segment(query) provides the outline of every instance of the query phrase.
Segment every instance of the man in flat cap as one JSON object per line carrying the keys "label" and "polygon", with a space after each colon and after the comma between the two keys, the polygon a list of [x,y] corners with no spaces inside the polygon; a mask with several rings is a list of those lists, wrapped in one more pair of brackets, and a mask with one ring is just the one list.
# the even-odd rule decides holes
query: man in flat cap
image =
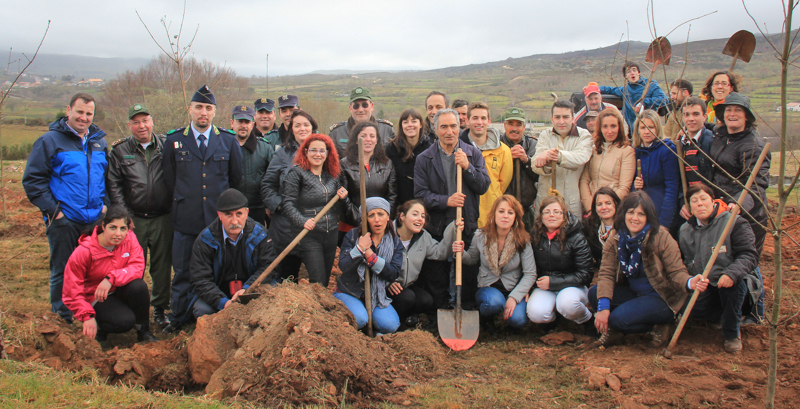
{"label": "man in flat cap", "polygon": [[177,331],[182,325],[190,320],[188,293],[190,289],[189,265],[194,241],[205,227],[211,224],[217,217],[216,203],[221,193],[229,188],[240,184],[242,176],[241,150],[232,131],[217,127],[212,123],[216,110],[216,100],[205,84],[192,97],[189,113],[192,121],[189,126],[168,132],[164,152],[163,168],[166,181],[173,198],[172,220],[173,232],[173,248],[172,261],[174,273],[172,288],[170,323],[163,331],[169,333]]}
{"label": "man in flat cap", "polygon": [[375,123],[376,122],[381,144],[385,145],[395,136],[392,122],[382,119],[377,119],[373,116],[374,104],[372,100],[370,92],[367,88],[357,87],[351,91],[349,108],[351,116],[348,120],[340,122],[331,126],[329,135],[339,151],[340,157],[342,157],[350,137],[350,133],[357,123],[369,121]]}
{"label": "man in flat cap", "polygon": [[[274,149],[268,142],[261,138],[257,138],[251,131],[254,127],[254,109],[239,104],[232,109],[231,129],[235,132],[241,149],[242,161],[242,180],[237,189],[245,195],[250,205],[250,217],[263,226],[266,222],[266,215],[265,208],[260,198],[260,189],[261,181],[274,155]],[[276,136],[278,132],[273,132]]]}
{"label": "man in flat cap", "polygon": [[108,193],[111,204],[124,206],[133,216],[134,232],[147,259],[148,248],[150,252],[150,274],[152,281],[151,305],[153,306],[153,318],[156,324],[163,328],[169,324],[165,314],[170,302],[171,261],[173,234],[171,223],[172,196],[165,179],[162,166],[163,158],[162,154],[166,136],[153,134],[154,122],[148,108],[142,104],[134,104],[129,110],[128,128],[132,135],[114,142],[109,157],[109,170],[107,178]]}
{"label": "man in flat cap", "polygon": [[282,123],[278,129],[279,135],[279,145],[285,143],[288,132],[287,127],[294,112],[300,109],[299,104],[299,100],[297,96],[288,94],[278,97],[279,113]]}
{"label": "man in flat cap", "polygon": [[[247,199],[242,193],[235,189],[228,189],[220,195],[217,204],[217,217],[212,224],[203,230],[193,245],[191,261],[191,310],[194,317],[213,314],[231,305],[233,301],[247,289],[275,259],[272,242],[265,228],[248,216]],[[269,277],[263,281],[268,283],[274,281],[275,277]],[[278,275],[273,271],[272,276]]]}
{"label": "man in flat cap", "polygon": [[[539,177],[532,169],[530,160],[535,154],[537,140],[525,132],[526,113],[522,108],[510,107],[504,113],[504,132],[499,139],[510,148],[512,158],[514,162],[515,172],[505,193],[516,197],[522,205],[524,211],[523,220],[527,226],[533,226],[532,208],[537,194],[537,184]],[[517,180],[517,165],[519,169],[519,184]]]}
{"label": "man in flat cap", "polygon": [[280,145],[279,132],[276,122],[275,101],[265,98],[260,98],[254,102],[254,119],[255,125],[251,132],[255,137],[263,139],[272,146],[273,150]]}

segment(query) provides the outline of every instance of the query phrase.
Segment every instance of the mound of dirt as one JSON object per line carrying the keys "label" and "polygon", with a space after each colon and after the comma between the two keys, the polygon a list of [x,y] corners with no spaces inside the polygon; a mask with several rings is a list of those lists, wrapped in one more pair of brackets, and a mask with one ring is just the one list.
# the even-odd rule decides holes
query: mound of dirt
{"label": "mound of dirt", "polygon": [[219,398],[234,396],[266,404],[290,403],[299,404],[337,404],[345,399],[350,403],[391,400],[403,392],[404,386],[442,373],[446,366],[443,349],[428,332],[412,331],[371,339],[356,330],[353,316],[329,291],[317,285],[286,284],[264,290],[260,298],[245,305],[237,304],[219,313],[201,318],[187,346],[190,371],[194,382],[206,385],[206,393]]}

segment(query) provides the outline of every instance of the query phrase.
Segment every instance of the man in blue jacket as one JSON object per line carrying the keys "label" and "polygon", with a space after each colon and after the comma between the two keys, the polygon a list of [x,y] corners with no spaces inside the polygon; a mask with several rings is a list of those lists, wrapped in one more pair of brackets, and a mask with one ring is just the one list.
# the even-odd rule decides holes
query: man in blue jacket
{"label": "man in blue jacket", "polygon": [[175,332],[192,317],[189,313],[190,265],[193,244],[200,233],[217,218],[216,203],[221,193],[233,186],[238,186],[242,178],[242,159],[240,147],[233,132],[211,124],[216,111],[216,99],[205,84],[193,96],[189,113],[192,121],[188,127],[176,129],[167,133],[167,138],[163,151],[163,162],[164,176],[169,189],[173,192],[172,225],[174,230],[172,261],[174,274],[172,284],[170,324],[162,330],[166,333]]}
{"label": "man in blue jacket", "polygon": [[[639,65],[633,62],[627,61],[622,68],[622,72],[628,84],[620,87],[601,86],[599,91],[603,94],[612,94],[620,97],[624,100],[623,115],[627,123],[629,135],[634,131],[633,126],[637,116],[637,113],[642,106],[646,109],[652,109],[656,111],[661,107],[667,105],[667,97],[656,81],[641,77]],[[646,88],[647,94],[643,95]],[[648,88],[648,80],[650,83]]]}
{"label": "man in blue jacket", "polygon": [[108,147],[104,139],[105,133],[92,123],[95,107],[94,97],[84,93],[78,93],[72,97],[66,111],[67,116],[49,124],[49,131],[37,139],[32,148],[23,177],[23,186],[30,201],[42,211],[47,228],[46,232],[50,248],[50,298],[53,311],[66,321],[72,323],[72,314],[62,301],[62,293],[64,269],[70,256],[78,244],[78,240],[82,232],[89,229],[105,212],[105,182],[108,163],[107,159]]}

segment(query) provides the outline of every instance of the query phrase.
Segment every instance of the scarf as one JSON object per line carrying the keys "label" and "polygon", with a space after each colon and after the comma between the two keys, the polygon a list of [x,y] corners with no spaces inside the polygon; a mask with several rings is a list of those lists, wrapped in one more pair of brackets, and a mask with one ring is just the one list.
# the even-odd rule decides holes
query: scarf
{"label": "scarf", "polygon": [[610,235],[610,232],[614,229],[612,228],[607,230],[605,226],[601,220],[601,222],[598,228],[598,238],[601,244],[604,245]]}
{"label": "scarf", "polygon": [[513,234],[513,230],[510,230],[505,239],[505,244],[501,254],[498,254],[498,243],[496,240],[486,251],[486,257],[488,266],[490,270],[494,275],[499,277],[501,274],[503,269],[513,257],[516,253],[516,243]]}
{"label": "scarf", "polygon": [[642,255],[642,244],[646,236],[650,229],[650,225],[646,224],[644,228],[633,238],[629,237],[629,233],[627,228],[621,230],[619,234],[618,255],[620,267],[626,277],[632,278],[637,277],[643,272]]}
{"label": "scarf", "polygon": [[[391,300],[386,295],[386,287],[391,284],[385,281],[380,274],[373,274],[371,277],[371,299],[373,308],[376,306],[381,308],[385,308],[391,304]],[[383,259],[387,264],[391,262],[394,252],[394,236],[387,230],[377,249],[377,255]],[[364,282],[367,269],[366,261],[363,261],[357,269],[361,282]]]}

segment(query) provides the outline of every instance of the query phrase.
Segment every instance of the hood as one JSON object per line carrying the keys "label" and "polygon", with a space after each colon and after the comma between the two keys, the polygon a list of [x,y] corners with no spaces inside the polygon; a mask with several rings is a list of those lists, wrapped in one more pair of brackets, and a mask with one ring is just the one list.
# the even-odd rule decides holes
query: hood
{"label": "hood", "polygon": [[698,229],[707,227],[709,225],[713,224],[713,222],[720,213],[728,211],[728,205],[721,199],[714,199],[714,210],[712,211],[708,225],[704,226],[701,226],[698,224],[696,216],[692,216],[687,222],[692,228]]}
{"label": "hood", "polygon": [[[99,258],[108,257],[113,254],[100,245],[98,239],[98,231],[96,226],[90,235],[84,234],[79,238],[78,245],[87,248],[91,253],[93,258]],[[120,245],[122,245],[130,238],[127,235]]]}
{"label": "hood", "polygon": [[501,143],[500,138],[500,133],[496,128],[488,127],[487,130],[487,140],[485,144],[479,146],[470,138],[469,133],[470,132],[468,128],[463,130],[459,135],[459,139],[474,146],[482,151],[495,149],[499,148]]}
{"label": "hood", "polygon": [[[68,118],[64,117],[49,124],[49,130],[52,131],[60,132],[65,134],[77,136],[70,128],[67,124],[67,119]],[[94,124],[91,124],[88,129],[88,134],[89,139],[96,139],[103,138],[107,134]]]}

